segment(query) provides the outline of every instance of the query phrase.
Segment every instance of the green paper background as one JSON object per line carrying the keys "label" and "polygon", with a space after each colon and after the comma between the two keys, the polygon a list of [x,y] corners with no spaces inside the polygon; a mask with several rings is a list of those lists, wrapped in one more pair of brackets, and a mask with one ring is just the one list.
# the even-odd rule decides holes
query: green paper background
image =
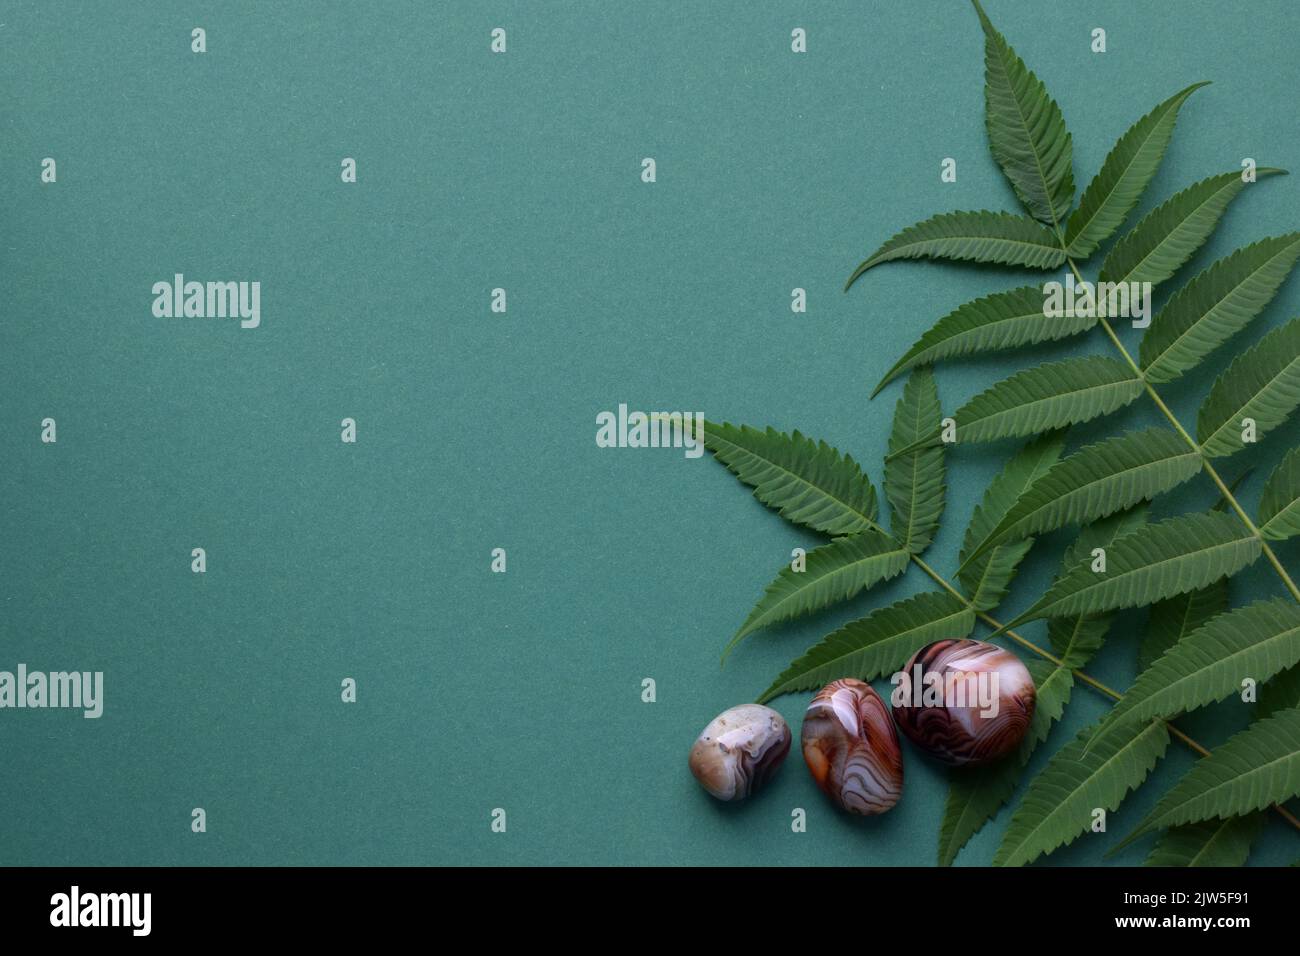
{"label": "green paper background", "polygon": [[[842,293],[851,268],[898,228],[948,208],[1016,208],[984,141],[980,28],[965,2],[602,3],[0,3],[0,187],[3,191],[0,348],[0,668],[104,670],[106,715],[96,722],[67,711],[0,711],[0,864],[932,864],[946,775],[908,745],[904,801],[879,820],[837,815],[813,786],[796,751],[771,787],[744,807],[718,806],[697,787],[684,766],[692,739],[719,710],[754,697],[789,660],[837,624],[926,587],[916,570],[834,612],[754,637],[719,671],[719,651],[793,547],[817,541],[768,512],[716,463],[672,451],[597,449],[594,415],[618,407],[701,410],[711,418],[805,430],[855,454],[876,480],[899,384],[868,402],[869,387],[926,326],[964,300],[1031,280],[1012,271],[921,263],[889,264]],[[1262,165],[1300,165],[1294,4],[988,2],[988,13],[1058,99],[1072,131],[1080,190],[1120,133],[1161,99],[1201,78],[1143,208],[1250,155]],[[150,286],[178,271],[190,278],[262,281],[262,326],[152,317]],[[1239,245],[1300,227],[1300,180],[1265,180],[1239,199],[1183,278]],[[1152,841],[1102,859],[1193,759],[1175,744],[1150,782],[1112,815],[1109,834],[1081,838],[1046,864],[1140,863]],[[969,512],[1013,444],[953,450],[946,519],[929,557],[950,574]],[[939,369],[946,409],[1025,363],[1107,348],[1100,336]],[[1298,311],[1300,287],[1291,279],[1262,318],[1197,374],[1164,390],[1186,422],[1230,355]],[[1123,614],[1092,673],[1122,688],[1131,679],[1143,615]],[[1051,578],[1068,535],[1041,540],[1003,612],[1025,608]],[[1209,745],[1241,726],[1250,709],[1229,701],[1184,723]],[[1300,857],[1300,835],[1272,820],[1250,862],[1278,864]],[[1082,687],[1033,768],[1106,705]],[[1253,507],[1268,467],[1298,440],[1294,427],[1261,445],[1242,498]],[[1074,430],[1071,444],[1155,420],[1143,402],[1101,424]],[[958,859],[987,865],[1010,815],[1005,808]],[[1238,578],[1237,601],[1279,592],[1263,561]],[[1214,502],[1207,480],[1187,485],[1187,508]],[[795,731],[808,694],[777,701]],[[489,574],[491,548],[508,548],[509,573]],[[489,31],[508,29],[509,53],[489,54]],[[359,183],[340,183],[341,157],[358,159]],[[509,290],[505,317],[487,309],[494,286]],[[790,313],[791,288],[808,289],[808,314]],[[1109,53],[1089,52],[1092,27],[1108,30]],[[341,418],[358,420],[358,444],[339,442]],[[958,159],[958,183],[939,183],[942,158]],[[39,443],[43,417],[58,420],[58,444]],[[58,184],[38,180],[43,157],[58,159]],[[194,546],[208,549],[207,575],[188,570]],[[190,53],[191,27],[207,29],[208,53]],[[359,681],[359,703],[339,703],[345,676]],[[808,30],[809,53],[789,52],[794,26]],[[491,808],[508,809],[508,832],[490,833]],[[639,181],[643,156],[657,159],[658,183]],[[208,833],[189,832],[194,806],[207,809]],[[791,808],[807,808],[807,833],[791,833]],[[657,680],[658,703],[640,702],[641,678]]]}

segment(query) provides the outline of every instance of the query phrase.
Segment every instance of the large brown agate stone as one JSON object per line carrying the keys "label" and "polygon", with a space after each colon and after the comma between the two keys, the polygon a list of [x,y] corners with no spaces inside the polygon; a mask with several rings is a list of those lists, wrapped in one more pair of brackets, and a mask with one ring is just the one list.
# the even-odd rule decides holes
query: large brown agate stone
{"label": "large brown agate stone", "polygon": [[1035,707],[1036,689],[1026,666],[1011,652],[993,644],[965,639],[937,641],[919,650],[896,677],[892,699],[894,717],[905,736],[936,759],[951,765],[979,765],[993,761],[1015,750],[1028,731]]}

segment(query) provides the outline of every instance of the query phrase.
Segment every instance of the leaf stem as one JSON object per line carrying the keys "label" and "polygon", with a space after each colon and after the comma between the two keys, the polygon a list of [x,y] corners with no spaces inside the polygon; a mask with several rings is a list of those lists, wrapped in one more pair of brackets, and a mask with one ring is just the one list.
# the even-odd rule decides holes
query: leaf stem
{"label": "leaf stem", "polygon": [[[1147,394],[1176,431],[1199,456],[1203,469],[1218,488],[1224,498],[1259,542],[1265,556],[1293,598],[1300,603],[1300,590],[1250,516],[1242,507],[1197,442],[1183,426],[1146,377],[1105,317],[1099,317],[1099,323],[1122,357],[1141,381]],[[1066,259],[1080,284],[1085,281],[1076,263],[1066,252]]]}

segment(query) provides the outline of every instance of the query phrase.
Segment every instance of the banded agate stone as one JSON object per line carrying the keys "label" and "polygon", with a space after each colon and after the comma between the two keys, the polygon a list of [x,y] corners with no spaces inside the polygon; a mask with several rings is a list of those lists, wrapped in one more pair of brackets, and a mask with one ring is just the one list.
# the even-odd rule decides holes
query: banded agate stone
{"label": "banded agate stone", "polygon": [[691,749],[688,762],[691,772],[706,791],[719,800],[728,801],[743,800],[758,790],[774,775],[786,758],[791,744],[792,735],[783,717],[776,710],[757,704],[744,704],[728,709],[716,717],[704,728]]}
{"label": "banded agate stone", "polygon": [[896,679],[893,713],[900,729],[909,740],[940,761],[954,766],[986,764],[1006,755],[1019,746],[1032,721],[1036,700],[1036,689],[1027,668],[1011,651],[989,643],[965,639],[937,641],[919,650]]}
{"label": "banded agate stone", "polygon": [[801,734],[803,755],[815,782],[837,806],[851,814],[876,815],[890,810],[901,797],[903,781],[902,755],[897,734],[885,703],[870,685],[851,677],[826,684],[814,697],[805,714]]}

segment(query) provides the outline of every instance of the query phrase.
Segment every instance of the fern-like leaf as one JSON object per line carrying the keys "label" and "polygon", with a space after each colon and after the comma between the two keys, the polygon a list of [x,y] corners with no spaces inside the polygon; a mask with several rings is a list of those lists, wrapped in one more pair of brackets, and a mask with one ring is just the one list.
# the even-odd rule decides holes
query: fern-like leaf
{"label": "fern-like leaf", "polygon": [[1064,432],[1053,432],[1027,445],[1009,461],[989,485],[981,502],[974,511],[965,535],[961,552],[962,565],[957,577],[973,605],[980,610],[992,609],[1003,599],[1019,566],[1032,544],[1032,539],[1017,541],[1001,547],[992,547],[990,537],[1007,512],[1027,490],[1047,472],[1058,459],[1064,444]]}
{"label": "fern-like leaf", "polygon": [[724,652],[724,658],[742,639],[760,628],[824,608],[852,597],[861,591],[902,572],[908,564],[909,554],[892,537],[879,531],[869,530],[855,535],[838,538],[807,553],[805,570],[796,572],[788,565],[783,568],[751,612]]}
{"label": "fern-like leaf", "polygon": [[1106,571],[1095,573],[1089,560],[1080,561],[1072,570],[1061,577],[1038,602],[1010,623],[1009,627],[1037,618],[1085,614],[1144,605],[1213,583],[1221,577],[1232,575],[1256,559],[1261,552],[1260,542],[1239,520],[1217,512],[1180,515],[1143,527],[1115,541],[1106,551]]}
{"label": "fern-like leaf", "polygon": [[1133,726],[1104,739],[1084,753],[1093,728],[1087,728],[1053,756],[1044,769],[1032,780],[1022,801],[1013,817],[992,863],[996,866],[1019,866],[1070,842],[1088,830],[1094,808],[1116,809],[1130,790],[1140,785],[1164,753],[1170,740],[1163,722]]}
{"label": "fern-like leaf", "polygon": [[1119,846],[1124,846],[1154,830],[1213,819],[1237,816],[1281,802],[1300,794],[1300,708],[1291,708],[1253,723],[1196,763]]}
{"label": "fern-like leaf", "polygon": [[1176,644],[1144,671],[1102,722],[1097,732],[1101,736],[1125,725],[1157,717],[1168,718],[1213,703],[1240,690],[1243,675],[1263,682],[1300,661],[1300,603],[1281,598],[1249,605],[1215,616]]}
{"label": "fern-like leaf", "polygon": [[1284,423],[1300,403],[1300,318],[1272,330],[1254,346],[1237,357],[1215,383],[1198,413],[1197,436],[1203,452],[1210,457],[1227,456],[1241,450],[1247,443],[1243,441],[1246,418],[1253,421],[1253,436],[1256,440],[1272,429]]}
{"label": "fern-like leaf", "polygon": [[1265,537],[1274,540],[1281,540],[1300,534],[1300,446],[1291,450],[1279,463],[1266,482],[1259,505],[1258,526]]}
{"label": "fern-like leaf", "polygon": [[1246,247],[1213,264],[1176,292],[1154,318],[1140,345],[1139,354],[1145,377],[1154,384],[1172,381],[1188,371],[1244,327],[1268,305],[1300,256],[1300,232],[1266,239]]}
{"label": "fern-like leaf", "polygon": [[1067,222],[1066,241],[1069,256],[1076,258],[1086,258],[1118,228],[1139,199],[1157,170],[1171,137],[1179,110],[1188,97],[1207,83],[1197,83],[1188,87],[1166,100],[1134,124],[1118,141],[1106,158],[1100,170],[1083,193],[1079,206]]}
{"label": "fern-like leaf", "polygon": [[957,211],[937,215],[904,229],[889,239],[857,268],[846,283],[846,289],[868,270],[881,263],[894,260],[924,258],[979,262],[1042,269],[1054,268],[1064,262],[1064,251],[1052,232],[1028,217],[992,211]]}
{"label": "fern-like leaf", "polygon": [[753,488],[755,497],[793,523],[838,537],[876,528],[877,505],[875,488],[851,456],[842,454],[824,442],[805,437],[797,430],[790,435],[768,428],[764,431],[744,426],[706,422],[702,439],[707,449],[743,482]]}
{"label": "fern-like leaf", "polygon": [[1011,542],[1073,524],[1088,523],[1169,490],[1193,477],[1201,468],[1201,456],[1173,431],[1157,427],[1112,438],[1083,448],[1058,463],[1022,495],[991,532],[986,543],[972,553],[975,558],[993,545]]}
{"label": "fern-like leaf", "polygon": [[[1045,315],[1045,294],[1042,286],[1025,286],[969,301],[942,318],[915,343],[886,373],[872,392],[872,398],[886,385],[903,372],[913,367],[927,365],[946,359],[1002,350],[1059,339],[1088,330],[1097,323],[1096,317],[1084,314],[1068,316],[1063,309]],[[1072,310],[1086,314],[1090,310]]]}
{"label": "fern-like leaf", "polygon": [[1002,438],[1035,435],[1110,413],[1134,400],[1143,390],[1142,382],[1121,362],[1104,356],[1087,356],[1046,364],[1016,373],[974,397],[955,413],[958,441],[984,442]]}
{"label": "fern-like leaf", "polygon": [[1154,867],[1236,867],[1245,863],[1254,842],[1262,830],[1266,821],[1263,814],[1258,812],[1244,816],[1213,820],[1172,828],[1160,840],[1142,865]]}
{"label": "fern-like leaf", "polygon": [[917,650],[937,640],[962,638],[969,634],[975,624],[975,615],[966,604],[947,592],[924,592],[873,612],[834,631],[790,665],[757,700],[764,703],[782,694],[820,687],[832,680],[848,676],[867,682],[900,669]]}
{"label": "fern-like leaf", "polygon": [[945,501],[943,446],[923,446],[904,453],[903,449],[913,446],[940,421],[942,413],[933,375],[928,369],[918,369],[912,374],[896,407],[889,443],[891,455],[885,463],[884,480],[886,495],[891,507],[891,530],[898,541],[911,553],[920,554],[926,549],[938,527]]}
{"label": "fern-like leaf", "polygon": [[[1149,282],[1154,285],[1169,279],[1209,238],[1229,205],[1246,185],[1239,170],[1207,178],[1178,193],[1149,213],[1126,235],[1118,241],[1104,260],[1099,277],[1102,282]],[[1285,174],[1285,170],[1265,167],[1256,169],[1257,178],[1278,174]]]}
{"label": "fern-like leaf", "polygon": [[1072,142],[1059,108],[1042,83],[1025,65],[1001,34],[995,29],[978,2],[973,0],[985,35],[985,79],[986,125],[991,150],[1020,200],[1035,218],[1055,228],[1063,221],[1073,202]]}
{"label": "fern-like leaf", "polygon": [[1180,641],[1216,615],[1227,611],[1229,600],[1229,580],[1224,578],[1210,585],[1165,599],[1152,605],[1138,656],[1138,670],[1143,671]]}

